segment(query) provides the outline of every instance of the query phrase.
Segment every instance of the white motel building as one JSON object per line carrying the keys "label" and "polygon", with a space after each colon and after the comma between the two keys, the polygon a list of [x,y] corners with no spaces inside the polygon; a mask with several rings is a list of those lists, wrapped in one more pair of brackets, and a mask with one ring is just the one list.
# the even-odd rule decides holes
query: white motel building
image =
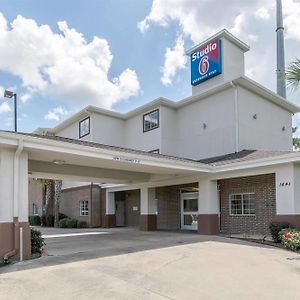
{"label": "white motel building", "polygon": [[[300,152],[293,152],[292,141],[292,116],[300,111],[299,107],[245,76],[244,55],[250,48],[226,30],[222,31],[186,52],[191,58],[191,74],[192,96],[177,102],[161,97],[124,114],[89,106],[52,129],[39,129],[31,134],[0,131],[0,258],[12,250],[16,254],[22,246],[26,257],[30,252],[30,233],[28,221],[30,210],[28,191],[29,178],[61,179],[67,182],[74,182],[74,186],[65,186],[64,193],[66,198],[62,203],[63,212],[75,210],[94,227],[136,226],[143,230],[191,230],[204,235],[245,233],[254,234],[268,234],[270,221],[286,221],[300,229]],[[96,184],[78,186],[77,182],[92,182]],[[23,232],[20,246],[20,227]]]}

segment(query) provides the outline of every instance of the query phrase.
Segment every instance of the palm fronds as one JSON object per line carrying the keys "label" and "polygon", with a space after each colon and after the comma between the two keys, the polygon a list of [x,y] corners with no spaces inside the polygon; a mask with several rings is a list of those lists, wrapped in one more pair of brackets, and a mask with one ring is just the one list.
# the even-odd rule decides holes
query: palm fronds
{"label": "palm fronds", "polygon": [[300,85],[300,59],[298,58],[296,58],[296,60],[290,64],[286,70],[286,76],[287,86],[293,90],[297,89]]}

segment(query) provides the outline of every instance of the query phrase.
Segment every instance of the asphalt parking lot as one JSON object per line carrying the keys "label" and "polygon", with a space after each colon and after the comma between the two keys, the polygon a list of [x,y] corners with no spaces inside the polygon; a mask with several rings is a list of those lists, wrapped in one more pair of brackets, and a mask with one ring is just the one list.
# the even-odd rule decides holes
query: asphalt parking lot
{"label": "asphalt parking lot", "polygon": [[200,236],[196,234],[172,232],[141,232],[136,229],[101,229],[71,230],[43,229],[47,244],[46,251],[49,256],[0,268],[0,300],[17,299],[151,299],[287,299],[299,299],[300,291],[300,255],[280,249],[263,246],[217,236]]}

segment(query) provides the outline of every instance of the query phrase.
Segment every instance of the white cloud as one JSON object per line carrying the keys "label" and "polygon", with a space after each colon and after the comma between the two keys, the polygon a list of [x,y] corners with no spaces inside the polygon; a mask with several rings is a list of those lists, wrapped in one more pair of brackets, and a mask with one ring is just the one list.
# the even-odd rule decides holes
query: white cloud
{"label": "white cloud", "polygon": [[48,25],[39,25],[32,19],[28,19],[18,15],[10,25],[0,12],[0,69],[11,73],[21,78],[23,85],[27,90],[21,99],[25,103],[34,92],[71,102],[73,106],[78,107],[84,106],[88,103],[110,108],[117,102],[138,94],[140,89],[139,81],[136,72],[130,69],[126,69],[118,76],[112,80],[107,77],[113,58],[107,40],[95,36],[92,41],[87,42],[83,35],[74,29],[69,28],[65,21],[58,22],[59,33],[54,33]]}
{"label": "white cloud", "polygon": [[48,112],[45,116],[46,121],[47,120],[56,121],[60,121],[62,117],[68,114],[68,111],[63,108],[64,107],[59,106],[49,111]]}
{"label": "white cloud", "polygon": [[0,104],[0,114],[6,113],[11,111],[11,109],[8,103],[6,102],[4,102]]}
{"label": "white cloud", "polygon": [[22,94],[20,98],[23,103],[25,103],[32,97],[31,93],[24,93],[26,94]]}
{"label": "white cloud", "polygon": [[299,1],[295,0],[285,0],[281,3],[283,4],[284,24],[286,32],[286,36],[288,39],[292,39],[300,41],[300,33],[299,35],[300,29],[300,5]]}
{"label": "white cloud", "polygon": [[264,7],[262,7],[258,9],[255,13],[255,17],[258,19],[265,20],[269,20],[270,18],[270,14],[268,9]]}
{"label": "white cloud", "polygon": [[172,84],[172,80],[176,74],[177,70],[185,68],[187,60],[185,53],[184,46],[184,42],[182,36],[179,36],[176,41],[176,43],[173,49],[169,48],[166,49],[165,56],[165,60],[164,65],[161,70],[163,74],[161,78],[161,82],[165,85],[167,86]]}
{"label": "white cloud", "polygon": [[[236,0],[228,1],[212,0],[207,1],[183,0],[153,0],[151,9],[146,17],[137,24],[141,32],[147,32],[153,23],[163,27],[172,26],[181,34],[186,42],[189,38],[195,44],[199,43],[218,31],[224,28],[228,29],[243,41],[249,44],[251,49],[246,55],[246,73],[255,80],[259,81],[271,89],[275,89],[276,77],[276,41],[275,30],[276,10],[275,12],[276,1],[272,0],[258,0],[248,1]],[[286,30],[286,62],[293,60],[299,53],[300,29],[300,0],[283,0],[283,9],[284,23]],[[288,39],[292,39],[294,42],[288,45]],[[165,66],[167,57],[165,55]],[[175,74],[179,69],[177,67]],[[177,75],[172,73],[173,77]]]}

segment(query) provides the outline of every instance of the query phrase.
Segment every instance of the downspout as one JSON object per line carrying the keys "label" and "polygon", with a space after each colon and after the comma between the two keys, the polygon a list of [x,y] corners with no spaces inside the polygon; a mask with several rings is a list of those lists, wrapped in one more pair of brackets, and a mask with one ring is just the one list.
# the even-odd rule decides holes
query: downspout
{"label": "downspout", "polygon": [[238,110],[238,89],[236,85],[235,85],[232,80],[230,83],[233,88],[235,89],[234,96],[234,105],[235,123],[235,151],[236,153],[239,152],[239,127]]}
{"label": "downspout", "polygon": [[18,218],[19,214],[19,162],[19,158],[24,148],[22,139],[19,139],[18,147],[15,153],[14,158],[14,170],[13,185],[14,189],[13,196],[13,212],[14,216],[13,219],[14,231],[13,229],[14,237],[14,245],[12,250],[4,255],[4,262],[7,263],[9,258],[16,255],[18,251],[20,243],[19,242],[19,232],[20,226]]}
{"label": "downspout", "polygon": [[92,210],[93,204],[93,182],[91,182],[90,189],[90,209],[89,213],[90,223],[90,227],[93,227],[93,214]]}

